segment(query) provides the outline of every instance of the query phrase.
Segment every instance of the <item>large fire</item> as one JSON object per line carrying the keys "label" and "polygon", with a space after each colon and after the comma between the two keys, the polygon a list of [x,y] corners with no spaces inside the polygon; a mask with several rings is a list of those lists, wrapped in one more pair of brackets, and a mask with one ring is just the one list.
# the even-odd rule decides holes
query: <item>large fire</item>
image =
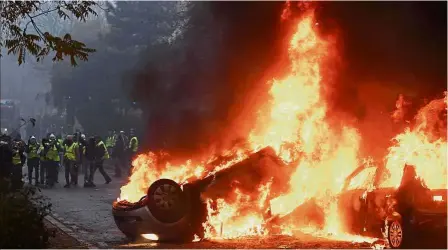
{"label": "large fire", "polygon": [[[120,200],[135,202],[145,195],[150,184],[160,178],[168,178],[181,183],[185,183],[193,179],[202,178],[212,173],[228,167],[247,158],[250,154],[266,146],[272,147],[280,158],[294,167],[292,175],[285,177],[285,185],[289,185],[288,192],[269,200],[272,215],[285,216],[296,208],[313,198],[324,211],[326,220],[324,228],[311,230],[334,238],[357,241],[369,239],[345,234],[337,210],[337,197],[343,187],[345,178],[361,164],[365,164],[365,160],[360,158],[359,147],[361,136],[355,128],[342,120],[336,122],[329,119],[327,101],[323,93],[325,85],[332,80],[326,78],[324,72],[335,51],[332,41],[323,39],[316,30],[317,25],[313,10],[308,10],[298,22],[288,47],[290,69],[288,74],[271,82],[270,98],[262,109],[256,126],[248,136],[249,149],[236,148],[222,154],[228,158],[217,166],[210,164],[216,160],[214,156],[195,164],[190,160],[181,165],[174,166],[169,163],[159,162],[161,157],[155,153],[141,154],[133,162],[134,168],[128,184],[121,188]],[[447,145],[446,140],[446,124],[438,123],[445,118],[437,117],[439,110],[446,115],[446,98],[431,102],[418,113],[415,126],[394,137],[396,143],[391,147],[384,166],[390,171],[384,186],[397,186],[400,181],[403,167],[406,162],[417,166],[417,172],[430,188],[446,188]],[[267,182],[258,187],[257,198],[235,189],[233,198],[226,200],[207,201],[210,208],[214,201],[215,208],[210,210],[206,226],[206,238],[231,238],[246,235],[263,235],[268,234],[263,216],[259,213],[243,212],[245,206],[253,206],[252,200],[257,200],[261,210],[268,198],[271,183]],[[282,234],[290,234],[296,227],[287,224],[282,226]],[[397,111],[393,119],[398,119],[402,115]]]}

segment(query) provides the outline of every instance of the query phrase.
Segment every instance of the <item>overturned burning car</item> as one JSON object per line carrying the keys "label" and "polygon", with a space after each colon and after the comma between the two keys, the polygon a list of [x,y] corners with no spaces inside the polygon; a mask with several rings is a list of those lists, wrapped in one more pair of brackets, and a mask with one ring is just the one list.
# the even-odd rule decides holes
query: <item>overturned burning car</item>
{"label": "overturned burning car", "polygon": [[[203,201],[204,196],[215,201],[219,198],[229,198],[228,194],[235,188],[248,192],[257,192],[258,183],[272,182],[269,196],[276,195],[282,192],[285,186],[281,181],[283,176],[288,176],[293,169],[287,167],[275,154],[274,150],[270,148],[265,148],[242,161],[230,167],[209,175],[204,178],[182,185],[168,179],[161,179],[154,182],[149,188],[146,196],[136,203],[130,203],[126,201],[114,202],[113,207],[113,213],[116,224],[123,233],[132,239],[143,234],[150,234],[157,235],[156,240],[192,240],[195,235],[201,239],[204,235],[203,223],[207,220],[207,205]],[[248,206],[247,210],[260,213],[267,217],[269,216],[269,197],[265,197],[266,202],[258,206],[251,206],[251,201],[247,201]],[[260,201],[252,200],[253,204]]]}
{"label": "overturned burning car", "polygon": [[[259,200],[247,200],[247,211],[259,213],[263,218],[270,233],[276,232],[276,227],[294,220],[305,220],[321,226],[325,219],[323,213],[312,203],[303,204],[287,215],[281,217],[277,215],[273,216],[270,209],[270,200],[286,191],[282,176],[289,176],[292,169],[279,158],[271,148],[265,148],[242,161],[230,167],[183,185],[169,179],[160,179],[154,182],[149,188],[146,196],[142,197],[140,201],[133,203],[125,201],[115,202],[113,206],[113,213],[115,221],[120,230],[127,236],[134,239],[141,235],[149,235],[149,239],[164,241],[192,241],[195,237],[203,239],[205,230],[204,225],[211,208],[204,201],[204,197],[215,201],[220,198],[229,197],[229,191],[235,188],[244,191],[253,193],[260,183],[271,182],[271,188],[269,193],[260,207]],[[399,188],[381,188],[382,175],[386,174],[386,169],[374,167],[367,167],[362,165],[346,178],[343,190],[339,197],[339,208],[346,230],[354,234],[361,234],[379,238],[386,237],[391,247],[396,248],[403,247],[420,229],[441,228],[446,231],[447,205],[446,199],[447,193],[446,189],[429,190],[416,176],[415,169],[411,166],[405,166],[402,182]]]}

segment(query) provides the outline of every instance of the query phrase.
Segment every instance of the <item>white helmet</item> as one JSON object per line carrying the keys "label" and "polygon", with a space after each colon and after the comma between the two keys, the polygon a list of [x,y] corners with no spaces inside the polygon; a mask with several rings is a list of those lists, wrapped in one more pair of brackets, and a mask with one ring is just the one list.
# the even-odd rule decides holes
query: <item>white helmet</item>
{"label": "white helmet", "polygon": [[84,139],[86,138],[85,134],[81,134],[81,139],[85,140]]}
{"label": "white helmet", "polygon": [[56,138],[54,134],[50,134],[49,139],[53,139],[52,140],[56,139]]}

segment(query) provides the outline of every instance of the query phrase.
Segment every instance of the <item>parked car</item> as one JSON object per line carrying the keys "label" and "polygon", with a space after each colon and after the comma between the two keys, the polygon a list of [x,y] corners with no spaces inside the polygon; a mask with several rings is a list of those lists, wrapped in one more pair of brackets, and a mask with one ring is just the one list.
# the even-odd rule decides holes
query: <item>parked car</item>
{"label": "parked car", "polygon": [[395,248],[409,247],[412,240],[419,236],[422,232],[444,232],[446,238],[447,224],[447,189],[427,189],[421,180],[417,178],[414,166],[406,165],[404,168],[403,176],[399,188],[389,187],[381,187],[382,177],[385,174],[386,170],[382,168],[368,167],[361,166],[350,175],[346,179],[344,188],[339,200],[339,207],[343,217],[347,230],[355,234],[362,234],[380,238],[384,236],[387,238],[390,247]]}

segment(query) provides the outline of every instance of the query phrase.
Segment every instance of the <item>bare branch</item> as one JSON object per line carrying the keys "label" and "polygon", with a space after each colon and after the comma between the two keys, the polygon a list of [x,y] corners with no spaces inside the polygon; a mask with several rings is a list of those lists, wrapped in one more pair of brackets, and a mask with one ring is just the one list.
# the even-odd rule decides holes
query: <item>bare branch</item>
{"label": "bare branch", "polygon": [[46,14],[53,12],[57,10],[57,8],[54,9],[45,11],[33,16],[30,16],[30,18],[35,18],[40,16]]}

